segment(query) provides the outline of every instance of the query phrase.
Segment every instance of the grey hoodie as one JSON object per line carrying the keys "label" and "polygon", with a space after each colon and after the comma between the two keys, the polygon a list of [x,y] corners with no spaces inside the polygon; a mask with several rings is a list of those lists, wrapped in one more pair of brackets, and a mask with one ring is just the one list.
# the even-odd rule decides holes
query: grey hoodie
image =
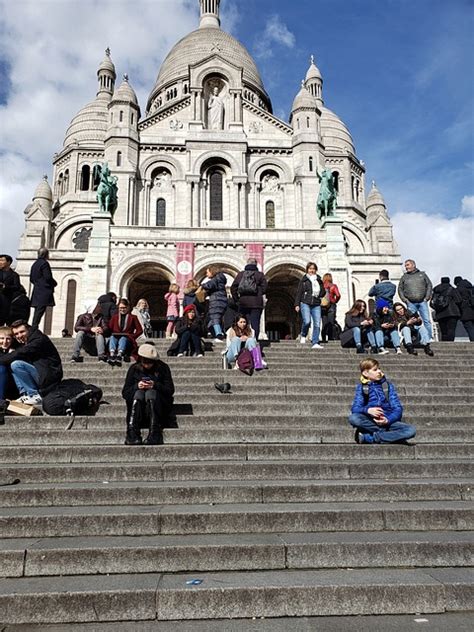
{"label": "grey hoodie", "polygon": [[421,303],[421,302],[430,300],[432,295],[432,284],[426,273],[415,268],[412,272],[408,272],[404,273],[400,280],[398,288],[398,292],[400,299],[404,302]]}

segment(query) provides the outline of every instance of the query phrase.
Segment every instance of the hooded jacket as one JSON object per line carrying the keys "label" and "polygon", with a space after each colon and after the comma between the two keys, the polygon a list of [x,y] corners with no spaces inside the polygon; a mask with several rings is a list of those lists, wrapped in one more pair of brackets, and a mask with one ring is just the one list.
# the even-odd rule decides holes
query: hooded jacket
{"label": "hooded jacket", "polygon": [[462,299],[457,289],[453,288],[450,283],[445,281],[434,287],[433,294],[433,300],[437,294],[438,295],[446,297],[448,301],[447,307],[439,311],[435,311],[435,317],[437,321],[447,318],[459,318],[461,315],[461,309]]}
{"label": "hooded jacket", "polygon": [[396,285],[387,279],[385,279],[373,285],[370,289],[368,293],[368,297],[374,297],[376,300],[380,298],[386,299],[391,305],[393,302],[393,298],[396,292]]}
{"label": "hooded jacket", "polygon": [[398,293],[402,302],[406,302],[419,303],[430,300],[432,293],[432,284],[426,273],[415,268],[412,272],[405,272],[399,282]]}
{"label": "hooded jacket", "polygon": [[474,308],[471,304],[470,301],[473,290],[473,286],[468,280],[464,279],[456,278],[455,281],[455,285],[460,295],[462,300],[461,307],[461,321],[469,321],[474,320]]}
{"label": "hooded jacket", "polygon": [[[388,402],[383,389],[383,383],[387,382],[385,375],[380,381],[372,382],[361,376],[361,383],[357,385],[353,402],[351,412],[357,414],[368,414],[368,408],[381,407],[390,425],[395,422],[401,420],[403,413],[403,408],[393,383],[388,382]],[[363,388],[363,384],[368,384],[368,400],[364,395]]]}

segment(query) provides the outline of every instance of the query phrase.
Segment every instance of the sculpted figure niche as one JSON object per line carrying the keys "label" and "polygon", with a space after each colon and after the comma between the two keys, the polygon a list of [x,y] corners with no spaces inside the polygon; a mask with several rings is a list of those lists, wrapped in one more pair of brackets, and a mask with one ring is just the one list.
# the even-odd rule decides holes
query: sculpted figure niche
{"label": "sculpted figure niche", "polygon": [[219,90],[219,86],[214,83],[208,102],[208,129],[215,130],[223,130],[224,126],[224,109],[225,109],[223,97],[223,90]]}

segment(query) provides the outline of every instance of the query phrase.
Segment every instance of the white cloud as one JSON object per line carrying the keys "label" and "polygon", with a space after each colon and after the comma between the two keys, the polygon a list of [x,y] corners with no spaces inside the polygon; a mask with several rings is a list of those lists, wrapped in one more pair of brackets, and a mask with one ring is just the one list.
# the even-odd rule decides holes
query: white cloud
{"label": "white cloud", "polygon": [[273,56],[273,50],[272,45],[276,44],[290,49],[294,48],[296,41],[295,35],[290,31],[279,15],[273,15],[268,20],[263,34],[258,40],[255,46],[255,55],[261,59],[268,58]]}
{"label": "white cloud", "polygon": [[96,70],[104,55],[105,47],[110,46],[119,81],[126,71],[136,92],[143,112],[164,56],[179,38],[196,28],[198,23],[198,3],[187,0],[71,0],[16,0],[0,0],[1,17],[0,64],[9,70],[10,85],[5,104],[0,107],[0,252],[6,251],[14,255],[24,224],[23,213],[44,173],[51,174],[51,159],[54,152],[60,150],[69,121],[82,107],[94,99],[97,89]]}
{"label": "white cloud", "polygon": [[474,195],[469,195],[471,196],[464,196],[462,199],[462,208],[461,212],[463,216],[474,216]]}
{"label": "white cloud", "polygon": [[[452,282],[454,277],[459,275],[470,280],[474,280],[474,257],[473,253],[474,233],[474,217],[459,216],[454,218],[447,218],[440,215],[431,215],[420,212],[401,212],[392,216],[395,238],[399,245],[402,259],[413,258],[416,262],[419,269],[426,271],[434,284],[439,283],[440,276],[449,276]],[[471,205],[474,198],[470,195]]]}

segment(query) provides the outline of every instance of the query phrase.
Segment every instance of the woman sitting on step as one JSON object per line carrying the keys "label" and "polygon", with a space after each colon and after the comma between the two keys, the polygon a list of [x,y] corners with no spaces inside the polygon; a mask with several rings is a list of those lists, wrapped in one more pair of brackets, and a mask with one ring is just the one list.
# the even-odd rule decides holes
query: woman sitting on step
{"label": "woman sitting on step", "polygon": [[266,368],[267,364],[263,361],[260,348],[255,337],[255,334],[246,317],[238,313],[234,325],[227,330],[226,335],[227,347],[225,351],[228,364],[235,364],[240,351],[244,349],[250,350],[252,357],[255,370]]}
{"label": "woman sitting on step", "polygon": [[[167,364],[161,361],[156,347],[151,343],[145,343],[138,348],[138,361],[129,368],[122,391],[122,395],[127,405],[127,428],[125,445],[158,445],[163,443],[162,430],[166,425],[173,405],[174,385],[170,369]],[[142,442],[141,428],[149,427],[148,437]]]}
{"label": "woman sitting on step", "polygon": [[184,308],[183,317],[176,321],[175,331],[178,337],[167,351],[167,356],[175,356],[182,357],[186,355],[198,357],[203,357],[204,353],[204,344],[201,338],[204,333],[204,329],[202,321],[197,315],[196,307],[192,304]]}
{"label": "woman sitting on step", "polygon": [[374,328],[374,320],[368,315],[366,303],[362,300],[356,300],[352,307],[345,315],[345,328],[341,335],[340,340],[342,347],[357,347],[357,353],[364,354],[365,350],[364,344],[367,340],[372,348],[376,347]]}

